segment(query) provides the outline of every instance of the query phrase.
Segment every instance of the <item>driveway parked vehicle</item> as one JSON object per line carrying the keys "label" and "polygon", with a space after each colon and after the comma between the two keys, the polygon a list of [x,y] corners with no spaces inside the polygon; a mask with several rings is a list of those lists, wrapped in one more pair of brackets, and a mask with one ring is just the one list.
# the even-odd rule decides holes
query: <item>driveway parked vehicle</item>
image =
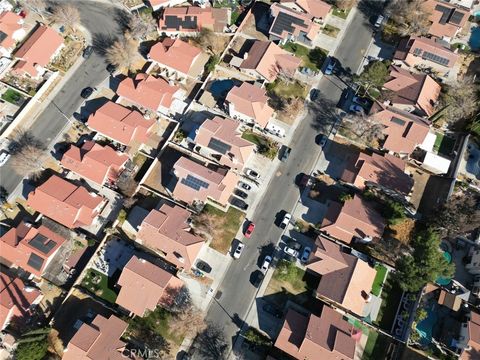
{"label": "driveway parked vehicle", "polygon": [[368,106],[370,105],[370,101],[368,99],[356,96],[354,97],[353,98],[353,102],[364,107]]}
{"label": "driveway parked vehicle", "polygon": [[251,169],[247,169],[245,172],[246,175],[251,178],[256,180],[260,179],[260,176],[255,170]]}
{"label": "driveway parked vehicle", "polygon": [[299,253],[298,251],[291,248],[287,246],[284,247],[284,252],[289,255],[296,258],[298,257]]}
{"label": "driveway parked vehicle", "polygon": [[310,256],[312,249],[309,247],[305,247],[305,248],[300,259],[300,260],[302,263],[306,263],[308,260]]}
{"label": "driveway parked vehicle", "polygon": [[333,72],[335,68],[336,64],[336,60],[330,57],[328,61],[328,63],[325,69],[324,74],[327,75],[331,75]]}
{"label": "driveway parked vehicle", "polygon": [[240,182],[239,181],[238,186],[241,188],[248,191],[251,190],[252,187],[248,184],[244,182]]}
{"label": "driveway parked vehicle", "polygon": [[280,228],[285,229],[288,225],[289,224],[292,217],[293,216],[289,213],[286,213],[281,223],[280,224]]}
{"label": "driveway parked vehicle", "polygon": [[288,238],[285,242],[287,246],[295,250],[299,251],[301,249],[302,245],[298,242],[291,238]]}
{"label": "driveway parked vehicle", "polygon": [[250,222],[246,230],[244,235],[245,235],[246,238],[250,238],[255,228],[255,224],[252,222]]}
{"label": "driveway parked vehicle", "polygon": [[261,271],[264,273],[266,273],[271,264],[272,260],[272,257],[267,255],[265,258],[263,263],[261,267]]}
{"label": "driveway parked vehicle", "polygon": [[239,242],[236,249],[235,250],[233,256],[235,259],[239,259],[242,253],[245,246],[242,242]]}
{"label": "driveway parked vehicle", "polygon": [[198,260],[195,266],[197,269],[201,270],[206,273],[210,273],[212,269],[211,266],[204,261],[202,260]]}
{"label": "driveway parked vehicle", "polygon": [[230,200],[230,203],[235,206],[243,210],[247,210],[248,208],[248,204],[247,204],[242,200],[238,198],[234,197],[233,196]]}
{"label": "driveway parked vehicle", "polygon": [[235,189],[234,192],[235,195],[243,199],[246,199],[248,196],[248,194],[243,191],[239,189]]}

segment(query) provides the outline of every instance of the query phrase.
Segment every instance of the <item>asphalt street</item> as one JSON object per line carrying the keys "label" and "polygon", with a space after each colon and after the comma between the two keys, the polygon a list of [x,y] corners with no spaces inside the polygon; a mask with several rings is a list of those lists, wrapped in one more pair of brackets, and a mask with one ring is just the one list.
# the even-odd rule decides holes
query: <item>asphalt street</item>
{"label": "asphalt street", "polygon": [[[86,60],[78,67],[52,101],[35,120],[28,130],[48,147],[57,136],[66,126],[71,116],[80,107],[84,100],[80,96],[81,90],[88,86],[95,87],[105,80],[109,75],[106,68],[105,58],[101,55],[102,47],[108,44],[112,38],[121,33],[118,17],[110,14],[118,14],[118,8],[102,3],[85,1],[76,2],[80,11],[82,25],[89,31],[94,44],[97,51],[92,54],[90,58]],[[9,162],[0,169],[0,184],[11,194],[22,181],[25,176],[14,171]]]}
{"label": "asphalt street", "polygon": [[[329,133],[335,116],[335,106],[341,97],[345,84],[334,76],[324,76],[319,83],[320,94],[315,107],[299,124],[294,134],[290,145],[292,152],[287,162],[280,164],[263,197],[250,220],[257,224],[251,239],[243,239],[246,245],[240,259],[233,261],[226,274],[209,309],[206,319],[224,330],[226,336],[233,344],[251,305],[256,295],[257,289],[250,282],[251,273],[258,270],[258,263],[263,260],[262,249],[274,247],[278,242],[283,231],[273,223],[278,212],[283,210],[291,212],[299,198],[299,190],[294,181],[296,176],[300,173],[311,173],[322,149],[315,142],[315,137],[320,133]],[[343,68],[357,69],[363,60],[363,56],[371,41],[372,33],[366,19],[360,14],[353,20],[346,33],[334,56],[340,61]],[[262,252],[262,259],[258,258]]]}

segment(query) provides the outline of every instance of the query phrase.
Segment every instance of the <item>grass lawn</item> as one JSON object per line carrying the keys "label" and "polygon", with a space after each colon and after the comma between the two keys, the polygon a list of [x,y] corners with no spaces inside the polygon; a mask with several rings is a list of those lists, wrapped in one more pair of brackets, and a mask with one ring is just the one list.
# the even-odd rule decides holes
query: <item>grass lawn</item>
{"label": "grass lawn", "polygon": [[381,293],[382,303],[381,307],[379,311],[378,316],[375,322],[379,327],[386,331],[390,331],[393,324],[398,307],[399,307],[403,291],[400,288],[397,284],[393,281],[391,273],[389,273],[385,282]]}
{"label": "grass lawn", "polygon": [[451,153],[455,144],[455,140],[450,137],[444,136],[444,134],[438,133],[437,134],[437,135],[433,149],[433,150],[437,152],[441,155],[450,156]]}
{"label": "grass lawn", "polygon": [[338,8],[334,7],[332,13],[332,15],[339,17],[343,19],[346,19],[351,9],[343,10],[342,10]]}
{"label": "grass lawn", "polygon": [[251,142],[257,145],[258,152],[268,158],[273,160],[276,156],[278,152],[278,144],[266,137],[255,133],[251,131],[246,131],[242,133],[242,138]]}
{"label": "grass lawn", "polygon": [[283,81],[278,81],[278,80],[274,82],[267,85],[267,90],[275,93],[279,97],[287,99],[299,97],[305,99],[308,91],[307,87],[303,84],[297,81],[292,82],[288,83]]}
{"label": "grass lawn", "polygon": [[139,152],[133,157],[132,162],[139,168],[141,168],[147,159],[148,158],[141,153]]}
{"label": "grass lawn", "polygon": [[83,279],[81,285],[92,293],[105,300],[111,303],[115,303],[117,297],[117,293],[112,289],[113,285],[108,283],[112,281],[107,276],[101,273],[94,269],[87,269],[87,274]]}
{"label": "grass lawn", "polygon": [[260,145],[265,141],[263,136],[262,136],[251,131],[247,131],[243,132],[241,137],[246,140],[251,142],[258,146],[259,145]]}
{"label": "grass lawn", "polygon": [[208,204],[204,207],[203,211],[215,218],[214,222],[216,226],[215,232],[216,234],[210,244],[210,247],[224,254],[230,249],[231,242],[235,237],[238,230],[243,222],[245,215],[243,212],[232,207],[231,206],[227,212],[224,212]]}
{"label": "grass lawn", "polygon": [[14,90],[9,88],[2,94],[1,98],[6,101],[13,104],[17,105],[23,100],[23,96],[18,92]]}
{"label": "grass lawn", "polygon": [[305,271],[296,266],[293,262],[291,262],[284,260],[280,260],[274,273],[273,278],[279,281],[287,282],[296,293],[306,290],[306,283],[303,279],[305,274]]}
{"label": "grass lawn", "polygon": [[391,340],[386,336],[378,332],[373,330],[369,330],[368,338],[363,353],[362,360],[374,360],[381,359],[385,358],[386,353],[388,349],[388,345]]}
{"label": "grass lawn", "polygon": [[387,269],[385,266],[376,264],[375,269],[377,271],[372,287],[372,291],[371,291],[373,295],[378,296],[380,295],[385,278],[387,273]]}
{"label": "grass lawn", "polygon": [[282,46],[283,49],[294,54],[302,59],[302,66],[306,67],[314,71],[319,71],[326,57],[327,53],[326,51],[318,47],[311,49],[293,42],[289,42]]}
{"label": "grass lawn", "polygon": [[336,38],[338,34],[340,31],[340,29],[331,25],[327,24],[326,24],[322,30],[322,32],[328,36]]}

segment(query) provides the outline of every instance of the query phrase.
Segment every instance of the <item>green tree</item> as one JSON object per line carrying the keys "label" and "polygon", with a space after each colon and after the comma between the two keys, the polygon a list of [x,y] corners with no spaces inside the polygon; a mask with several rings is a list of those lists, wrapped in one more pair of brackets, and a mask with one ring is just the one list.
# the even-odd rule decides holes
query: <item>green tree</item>
{"label": "green tree", "polygon": [[389,225],[396,225],[402,221],[406,218],[404,206],[401,203],[394,201],[389,200],[386,204],[385,214],[385,218],[387,219]]}
{"label": "green tree", "polygon": [[366,66],[364,70],[360,75],[355,78],[357,82],[365,87],[367,92],[370,87],[381,88],[386,81],[389,75],[389,62],[377,61],[372,61]]}
{"label": "green tree", "polygon": [[28,332],[23,335],[18,342],[18,345],[15,351],[15,359],[20,360],[39,360],[43,359],[46,355],[48,350],[48,333],[50,332],[50,328],[43,328]]}

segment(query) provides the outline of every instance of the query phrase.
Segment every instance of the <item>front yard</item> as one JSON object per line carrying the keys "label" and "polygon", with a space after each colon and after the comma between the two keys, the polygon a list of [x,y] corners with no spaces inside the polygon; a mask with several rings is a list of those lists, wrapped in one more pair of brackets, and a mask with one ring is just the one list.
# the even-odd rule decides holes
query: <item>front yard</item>
{"label": "front yard", "polygon": [[82,287],[83,287],[100,298],[114,304],[117,297],[117,293],[113,289],[113,281],[104,274],[94,269],[90,268],[87,272],[81,283]]}
{"label": "front yard", "polygon": [[341,19],[345,19],[347,18],[349,13],[351,9],[343,10],[336,7],[333,7],[332,15],[338,17],[343,18]]}
{"label": "front yard", "polygon": [[327,53],[326,51],[318,47],[311,49],[293,42],[289,42],[282,46],[283,49],[289,52],[302,59],[302,66],[306,67],[314,71],[319,71],[326,57]]}
{"label": "front yard", "polygon": [[340,31],[340,29],[331,25],[327,24],[326,24],[322,30],[323,33],[328,36],[335,38],[337,37]]}
{"label": "front yard", "polygon": [[273,160],[278,152],[278,143],[262,135],[255,133],[252,131],[246,131],[242,134],[242,138],[251,142],[257,145],[258,152],[268,158]]}

